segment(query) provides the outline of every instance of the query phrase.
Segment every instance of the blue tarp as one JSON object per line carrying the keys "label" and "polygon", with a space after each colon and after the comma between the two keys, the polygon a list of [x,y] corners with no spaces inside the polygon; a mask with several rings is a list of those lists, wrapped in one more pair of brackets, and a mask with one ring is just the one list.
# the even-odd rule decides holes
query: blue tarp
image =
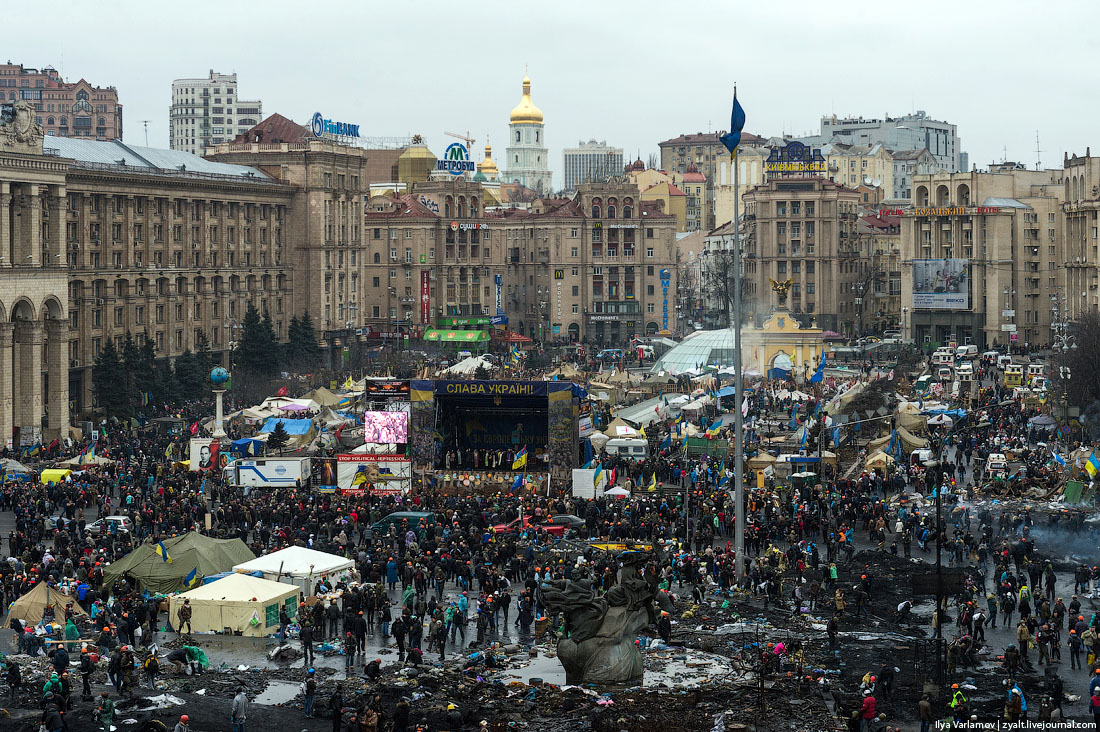
{"label": "blue tarp", "polygon": [[922,415],[933,415],[944,414],[954,419],[965,418],[966,416],[966,410],[959,408],[954,409],[940,408],[934,409],[926,409],[921,412]]}
{"label": "blue tarp", "polygon": [[717,391],[717,396],[720,398],[734,396],[736,392],[735,386],[727,386]]}
{"label": "blue tarp", "polygon": [[247,456],[251,456],[262,455],[264,446],[263,441],[249,438],[243,439],[232,441],[232,451],[238,455]]}
{"label": "blue tarp", "polygon": [[271,417],[266,420],[260,431],[262,433],[269,433],[274,431],[276,423],[281,422],[285,431],[291,436],[298,436],[307,434],[312,427],[312,420],[308,419],[297,419],[277,418]]}

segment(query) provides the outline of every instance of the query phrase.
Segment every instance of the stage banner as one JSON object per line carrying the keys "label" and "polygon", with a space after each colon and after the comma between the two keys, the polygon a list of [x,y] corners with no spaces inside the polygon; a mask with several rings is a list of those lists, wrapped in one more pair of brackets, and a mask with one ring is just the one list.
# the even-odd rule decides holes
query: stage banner
{"label": "stage banner", "polygon": [[433,382],[428,380],[412,380],[410,384],[411,416],[411,429],[408,437],[413,464],[419,469],[431,469],[442,448],[442,439],[437,427],[436,407],[434,397]]}
{"label": "stage banner", "polygon": [[[546,397],[548,385],[554,382],[538,381],[470,381],[434,381],[434,392],[436,396],[452,396],[469,397],[473,396],[496,397]],[[421,382],[429,385],[433,382]]]}
{"label": "stage banner", "polygon": [[567,479],[571,474],[571,470],[577,466],[577,442],[578,427],[571,383],[545,382],[549,387],[548,412],[548,440],[549,462],[551,474]]}
{"label": "stage banner", "polygon": [[397,454],[340,454],[334,461],[336,465],[336,480],[342,495],[361,495],[366,489],[377,495],[408,492],[411,487],[411,463],[406,456]]}

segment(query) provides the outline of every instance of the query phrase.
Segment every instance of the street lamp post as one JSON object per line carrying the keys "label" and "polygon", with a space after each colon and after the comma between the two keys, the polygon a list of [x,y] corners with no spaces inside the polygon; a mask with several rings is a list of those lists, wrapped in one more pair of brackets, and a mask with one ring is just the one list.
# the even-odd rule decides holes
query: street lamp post
{"label": "street lamp post", "polygon": [[862,328],[863,283],[856,283],[856,290],[857,294],[854,300],[857,311],[857,338],[862,337],[863,333]]}
{"label": "street lamp post", "polygon": [[1068,382],[1071,377],[1071,368],[1066,364],[1070,352],[1077,349],[1076,337],[1069,333],[1069,325],[1067,307],[1065,296],[1051,294],[1052,322],[1052,349],[1060,359],[1059,373],[1062,389],[1061,419],[1063,423],[1068,422]]}

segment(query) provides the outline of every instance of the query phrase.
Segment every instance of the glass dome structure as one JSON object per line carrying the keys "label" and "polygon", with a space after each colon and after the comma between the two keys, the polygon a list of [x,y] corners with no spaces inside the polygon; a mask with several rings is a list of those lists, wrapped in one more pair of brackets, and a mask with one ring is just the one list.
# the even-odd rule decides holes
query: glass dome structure
{"label": "glass dome structure", "polygon": [[652,373],[666,372],[674,375],[694,369],[701,369],[706,366],[733,367],[735,354],[733,329],[727,329],[696,331],[690,334],[679,344],[662,355],[651,369]]}

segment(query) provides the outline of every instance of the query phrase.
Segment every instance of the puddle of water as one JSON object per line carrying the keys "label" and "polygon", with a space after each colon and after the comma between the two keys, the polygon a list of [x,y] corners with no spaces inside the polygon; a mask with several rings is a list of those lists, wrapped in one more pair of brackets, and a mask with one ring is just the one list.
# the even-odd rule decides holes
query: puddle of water
{"label": "puddle of water", "polygon": [[[645,670],[642,687],[655,687],[663,685],[690,688],[733,673],[732,663],[723,657],[694,650],[678,651],[657,651],[643,652]],[[509,669],[504,672],[505,681],[518,680],[527,683],[533,678],[540,678],[545,682],[561,686],[566,684],[566,673],[557,658],[543,655],[540,648],[540,655],[522,667]]]}
{"label": "puddle of water", "polygon": [[254,703],[271,706],[286,703],[293,699],[300,691],[301,686],[297,683],[282,681],[271,681],[262,693],[256,696],[253,700]]}

